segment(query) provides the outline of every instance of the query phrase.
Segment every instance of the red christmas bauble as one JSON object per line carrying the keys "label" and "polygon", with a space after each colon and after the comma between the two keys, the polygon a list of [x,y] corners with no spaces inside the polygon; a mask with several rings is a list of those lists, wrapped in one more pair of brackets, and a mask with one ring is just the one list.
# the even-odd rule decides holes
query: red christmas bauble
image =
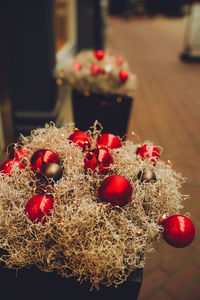
{"label": "red christmas bauble", "polygon": [[130,183],[125,177],[118,175],[112,175],[104,179],[100,186],[99,191],[99,196],[101,200],[101,201],[110,203],[113,205],[123,206],[127,204],[130,200],[131,202],[132,191],[132,187]]}
{"label": "red christmas bauble", "polygon": [[14,157],[17,159],[23,159],[23,157],[27,156],[29,153],[25,148],[21,147],[18,148],[17,147],[14,153]]}
{"label": "red christmas bauble", "polygon": [[119,78],[121,82],[121,83],[125,83],[126,82],[128,78],[128,74],[126,70],[121,70],[119,73]]}
{"label": "red christmas bauble", "polygon": [[48,164],[53,163],[59,164],[59,160],[57,154],[51,150],[49,149],[42,149],[35,151],[31,158],[30,163],[30,164],[31,167],[34,171],[43,173],[45,168]]}
{"label": "red christmas bauble", "polygon": [[160,156],[160,152],[158,148],[154,146],[145,144],[142,146],[137,148],[136,153],[136,154],[141,156],[142,158],[143,159],[152,158],[151,161],[155,163],[156,161],[157,160],[158,160]]}
{"label": "red christmas bauble", "polygon": [[0,170],[2,172],[5,174],[8,174],[10,177],[12,172],[14,168],[18,169],[24,169],[25,167],[23,163],[17,159],[13,158],[14,159],[9,159],[7,160],[1,165]]}
{"label": "red christmas bauble", "polygon": [[195,236],[195,228],[193,223],[190,219],[185,216],[181,215],[173,215],[165,219],[162,224],[164,230],[163,232],[163,236],[166,242],[172,246],[178,248],[182,248],[188,246],[193,240]]}
{"label": "red christmas bauble", "polygon": [[80,71],[82,68],[80,64],[76,62],[75,62],[73,66],[74,71]]}
{"label": "red christmas bauble", "polygon": [[54,201],[52,197],[47,195],[36,195],[31,198],[28,201],[25,207],[25,211],[29,218],[32,222],[38,222],[42,221],[43,224],[46,220],[45,216],[49,216],[51,213],[51,209],[52,211]]}
{"label": "red christmas bauble", "polygon": [[103,70],[100,68],[98,64],[92,64],[90,68],[90,71],[92,75],[97,76],[101,74],[102,74]]}
{"label": "red christmas bauble", "polygon": [[104,51],[102,50],[95,50],[94,53],[94,57],[95,55],[96,59],[101,60],[104,58]]}
{"label": "red christmas bauble", "polygon": [[97,140],[97,146],[106,146],[111,149],[123,147],[122,146],[121,140],[115,135],[110,133],[105,133],[100,136],[99,137]]}
{"label": "red christmas bauble", "polygon": [[119,55],[115,56],[115,58],[117,65],[122,65],[124,61],[123,57]]}
{"label": "red christmas bauble", "polygon": [[90,169],[94,171],[94,170],[100,173],[101,174],[106,174],[109,170],[113,162],[113,159],[109,152],[107,148],[101,147],[103,148],[96,148],[92,150],[87,153],[84,159],[84,168],[86,169]]}
{"label": "red christmas bauble", "polygon": [[18,144],[13,144],[11,148],[9,150],[9,159],[14,158],[16,158],[18,160],[22,159],[27,155],[30,153],[22,146],[24,145]]}
{"label": "red christmas bauble", "polygon": [[70,135],[68,139],[73,142],[75,143],[83,149],[84,152],[88,147],[89,149],[91,145],[91,141],[89,136],[83,131],[78,131],[74,132],[74,133]]}

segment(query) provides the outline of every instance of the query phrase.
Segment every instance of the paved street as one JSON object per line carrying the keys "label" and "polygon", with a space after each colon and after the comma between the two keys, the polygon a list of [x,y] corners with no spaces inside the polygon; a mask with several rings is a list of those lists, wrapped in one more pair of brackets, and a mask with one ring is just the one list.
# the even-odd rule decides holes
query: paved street
{"label": "paved street", "polygon": [[171,161],[175,169],[188,178],[182,190],[183,194],[189,194],[190,198],[184,203],[183,213],[190,212],[190,217],[196,225],[196,239],[188,248],[176,249],[171,247],[162,241],[157,245],[155,254],[149,257],[146,263],[142,288],[138,300],[170,300],[174,299],[195,300],[200,299],[200,190],[200,70],[200,64],[183,63],[179,57],[183,49],[183,45],[186,22],[185,18],[175,19],[168,19],[161,17],[150,19],[132,19],[126,20],[115,17],[109,17],[107,29],[107,39],[106,46],[114,53],[123,55],[129,62],[133,71],[138,75],[138,86],[135,96],[135,100],[129,122],[129,132],[134,131],[144,140],[149,140],[163,147],[162,159]]}

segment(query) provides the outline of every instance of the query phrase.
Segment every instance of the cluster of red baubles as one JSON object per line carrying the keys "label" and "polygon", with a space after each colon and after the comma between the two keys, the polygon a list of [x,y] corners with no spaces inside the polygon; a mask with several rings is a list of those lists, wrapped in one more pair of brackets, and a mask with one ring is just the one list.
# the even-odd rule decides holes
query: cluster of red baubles
{"label": "cluster of red baubles", "polygon": [[81,147],[83,151],[87,150],[86,154],[84,158],[84,166],[85,170],[91,170],[100,174],[107,174],[111,167],[113,163],[113,158],[111,154],[110,153],[110,149],[118,148],[122,146],[121,140],[116,136],[112,134],[108,133],[105,133],[100,136],[97,140],[96,147],[90,150],[92,142],[90,138],[85,132],[81,131],[77,131],[73,133],[73,134],[69,136],[69,140],[74,143],[75,143]]}
{"label": "cluster of red baubles", "polygon": [[[98,137],[95,148],[91,149],[92,141],[88,134],[82,131],[76,131],[69,136],[68,140],[82,148],[85,153],[84,162],[84,167],[86,172],[97,172],[105,175],[110,169],[113,163],[113,158],[110,150],[122,147],[122,142],[117,136],[106,132]],[[169,217],[161,217],[159,222],[163,227],[163,236],[166,242],[172,246],[179,248],[187,246],[193,241],[195,234],[195,228],[191,220],[182,215],[173,215]],[[114,206],[124,206],[131,201],[133,189],[130,183],[125,177],[118,175],[112,175],[105,178],[100,185],[98,192],[99,197],[102,202],[109,203]],[[35,174],[47,179],[53,179],[54,182],[62,177],[62,169],[60,165],[60,161],[56,153],[49,149],[39,149],[31,155],[30,163],[30,167]],[[45,223],[53,208],[54,200],[51,195],[43,194],[37,194],[28,200],[25,209],[26,214],[32,222],[40,222]],[[12,171],[13,167],[21,169],[25,167],[25,157],[29,152],[21,145],[16,147],[10,152],[9,159],[4,162],[0,167],[0,171],[12,177]],[[150,159],[154,165],[161,155],[158,148],[148,144],[144,144],[136,149],[136,154],[141,156],[144,159]],[[140,174],[137,179],[155,182],[156,179],[155,174],[145,170],[145,172]]]}
{"label": "cluster of red baubles", "polygon": [[[97,76],[104,73],[104,70],[97,64],[99,63],[94,63],[90,66],[89,71],[89,73],[94,76]],[[118,74],[120,82],[123,84],[125,84],[128,79],[128,73],[125,69],[121,69],[123,70],[120,70],[119,74]],[[93,54],[94,54],[94,56],[97,61],[101,61],[103,60],[105,55],[103,50],[99,49],[100,50],[95,50]],[[76,59],[73,66],[74,71],[80,71],[82,70],[82,66],[80,64]],[[120,66],[124,61],[123,57],[121,56],[115,56],[115,60],[117,65]]]}

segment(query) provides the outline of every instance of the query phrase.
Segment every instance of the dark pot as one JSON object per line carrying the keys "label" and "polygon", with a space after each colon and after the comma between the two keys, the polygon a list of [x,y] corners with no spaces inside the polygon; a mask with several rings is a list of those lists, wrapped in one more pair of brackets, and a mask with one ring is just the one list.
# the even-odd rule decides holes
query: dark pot
{"label": "dark pot", "polygon": [[99,121],[103,127],[102,133],[112,133],[121,137],[126,134],[127,128],[131,107],[133,103],[133,97],[114,95],[115,94],[108,95],[93,93],[91,93],[87,96],[79,92],[75,88],[72,91],[72,100],[74,119],[75,124],[77,128],[84,131],[89,129],[90,126],[92,126],[96,119]]}
{"label": "dark pot", "polygon": [[96,289],[90,290],[91,285],[87,283],[80,284],[78,281],[73,278],[66,279],[58,275],[54,272],[49,272],[49,273],[40,271],[37,267],[33,266],[31,268],[19,270],[17,274],[15,270],[5,269],[1,263],[0,271],[1,285],[1,294],[6,295],[7,299],[29,299],[30,297],[37,300],[42,299],[82,299],[118,299],[120,296],[131,300],[137,298],[141,287],[143,274],[143,269],[138,269],[130,274],[127,281],[120,285],[118,288],[101,286],[101,289],[97,291]]}

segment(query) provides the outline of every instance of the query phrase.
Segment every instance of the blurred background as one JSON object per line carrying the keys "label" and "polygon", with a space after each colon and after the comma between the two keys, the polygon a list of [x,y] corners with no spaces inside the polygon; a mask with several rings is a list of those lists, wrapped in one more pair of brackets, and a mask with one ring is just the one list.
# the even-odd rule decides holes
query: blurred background
{"label": "blurred background", "polygon": [[28,135],[32,129],[43,126],[46,122],[53,121],[57,126],[61,126],[65,123],[73,121],[73,116],[69,94],[66,87],[58,76],[65,61],[83,49],[105,49],[109,48],[111,52],[124,56],[128,61],[133,71],[137,74],[138,84],[134,98],[134,102],[128,123],[128,134],[134,130],[143,141],[148,139],[163,148],[162,159],[171,161],[175,169],[188,178],[182,192],[191,196],[185,201],[183,213],[189,211],[197,229],[196,239],[189,247],[182,249],[174,249],[162,241],[156,247],[156,252],[148,258],[144,272],[144,277],[139,300],[148,299],[200,299],[200,240],[199,235],[200,219],[200,140],[199,136],[200,126],[199,112],[200,108],[200,1],[178,0],[53,0],[17,1],[7,0],[1,5],[0,16],[0,161],[4,161],[7,145],[17,140],[20,133]]}

